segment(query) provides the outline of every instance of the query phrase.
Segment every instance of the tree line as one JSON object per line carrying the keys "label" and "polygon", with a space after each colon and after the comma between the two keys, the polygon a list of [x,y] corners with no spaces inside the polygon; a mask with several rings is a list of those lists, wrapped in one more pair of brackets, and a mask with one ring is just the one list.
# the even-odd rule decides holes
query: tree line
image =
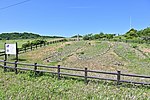
{"label": "tree line", "polygon": [[85,35],[83,37],[84,40],[89,40],[104,39],[125,39],[129,40],[127,39],[133,40],[137,40],[150,41],[150,27],[148,27],[142,30],[139,30],[139,31],[133,28],[129,30],[129,31],[122,35],[111,34],[100,32],[102,33],[96,34],[91,34],[93,33]]}
{"label": "tree line", "polygon": [[142,30],[139,30],[139,31],[133,28],[131,29],[127,32],[125,32],[127,33],[122,36],[126,37],[126,39],[137,39],[150,40],[150,27],[148,27]]}
{"label": "tree line", "polygon": [[11,32],[13,33],[4,33],[0,34],[0,40],[7,40],[20,39],[30,39],[43,38],[63,38],[65,37],[57,36],[41,36],[38,34],[26,32],[21,33],[15,32]]}
{"label": "tree line", "polygon": [[114,38],[115,34],[105,34],[102,32],[99,34],[91,34],[93,33],[89,34],[88,34],[84,36],[83,37],[84,40],[90,40],[101,39],[105,38],[110,39]]}

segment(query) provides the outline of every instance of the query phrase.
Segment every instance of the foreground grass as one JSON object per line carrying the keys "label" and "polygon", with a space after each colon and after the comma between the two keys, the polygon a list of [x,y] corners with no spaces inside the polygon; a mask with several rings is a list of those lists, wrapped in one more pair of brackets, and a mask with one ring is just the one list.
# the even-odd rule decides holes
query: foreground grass
{"label": "foreground grass", "polygon": [[84,81],[81,80],[69,79],[62,78],[61,80],[57,80],[57,78],[53,75],[45,75],[37,77],[34,76],[31,72],[29,73],[20,73],[16,76],[13,72],[9,72],[3,73],[2,69],[0,67],[0,100],[61,100],[110,100],[150,100],[150,87],[139,87],[130,85],[125,85],[125,84],[121,86],[112,85],[115,83],[99,82],[91,82],[87,85],[84,84]]}

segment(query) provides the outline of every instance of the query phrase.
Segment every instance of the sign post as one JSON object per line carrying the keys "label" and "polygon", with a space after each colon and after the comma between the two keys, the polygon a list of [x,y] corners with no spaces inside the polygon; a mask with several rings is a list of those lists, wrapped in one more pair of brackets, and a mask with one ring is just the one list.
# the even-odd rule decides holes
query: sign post
{"label": "sign post", "polygon": [[7,54],[9,54],[16,55],[16,59],[18,62],[18,55],[17,42],[15,43],[17,44],[6,44],[5,42],[5,60],[7,60]]}
{"label": "sign post", "polygon": [[4,46],[5,50],[4,49],[5,53],[4,59],[6,62],[7,59],[6,48],[5,49],[6,44],[5,42]]}
{"label": "sign post", "polygon": [[16,61],[18,61],[18,46],[16,41]]}

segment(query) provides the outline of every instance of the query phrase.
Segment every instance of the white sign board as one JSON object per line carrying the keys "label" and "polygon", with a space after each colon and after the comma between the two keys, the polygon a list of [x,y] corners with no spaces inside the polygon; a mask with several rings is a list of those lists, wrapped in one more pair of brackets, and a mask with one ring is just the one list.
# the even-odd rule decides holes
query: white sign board
{"label": "white sign board", "polygon": [[5,44],[5,53],[8,54],[16,54],[17,50],[16,52],[17,47],[16,49],[16,44]]}

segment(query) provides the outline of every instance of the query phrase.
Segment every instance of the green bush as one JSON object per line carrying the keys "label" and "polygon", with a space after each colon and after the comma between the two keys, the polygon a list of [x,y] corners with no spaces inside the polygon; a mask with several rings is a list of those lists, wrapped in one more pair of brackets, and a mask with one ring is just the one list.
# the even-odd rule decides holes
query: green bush
{"label": "green bush", "polygon": [[22,48],[30,47],[31,45],[30,41],[27,41],[27,43],[22,44]]}
{"label": "green bush", "polygon": [[132,44],[133,49],[134,48],[135,48],[139,47],[135,44]]}
{"label": "green bush", "polygon": [[46,40],[35,40],[30,42],[29,40],[27,43],[22,44],[22,48],[30,47],[32,44],[32,46],[36,45],[43,44],[47,42]]}

